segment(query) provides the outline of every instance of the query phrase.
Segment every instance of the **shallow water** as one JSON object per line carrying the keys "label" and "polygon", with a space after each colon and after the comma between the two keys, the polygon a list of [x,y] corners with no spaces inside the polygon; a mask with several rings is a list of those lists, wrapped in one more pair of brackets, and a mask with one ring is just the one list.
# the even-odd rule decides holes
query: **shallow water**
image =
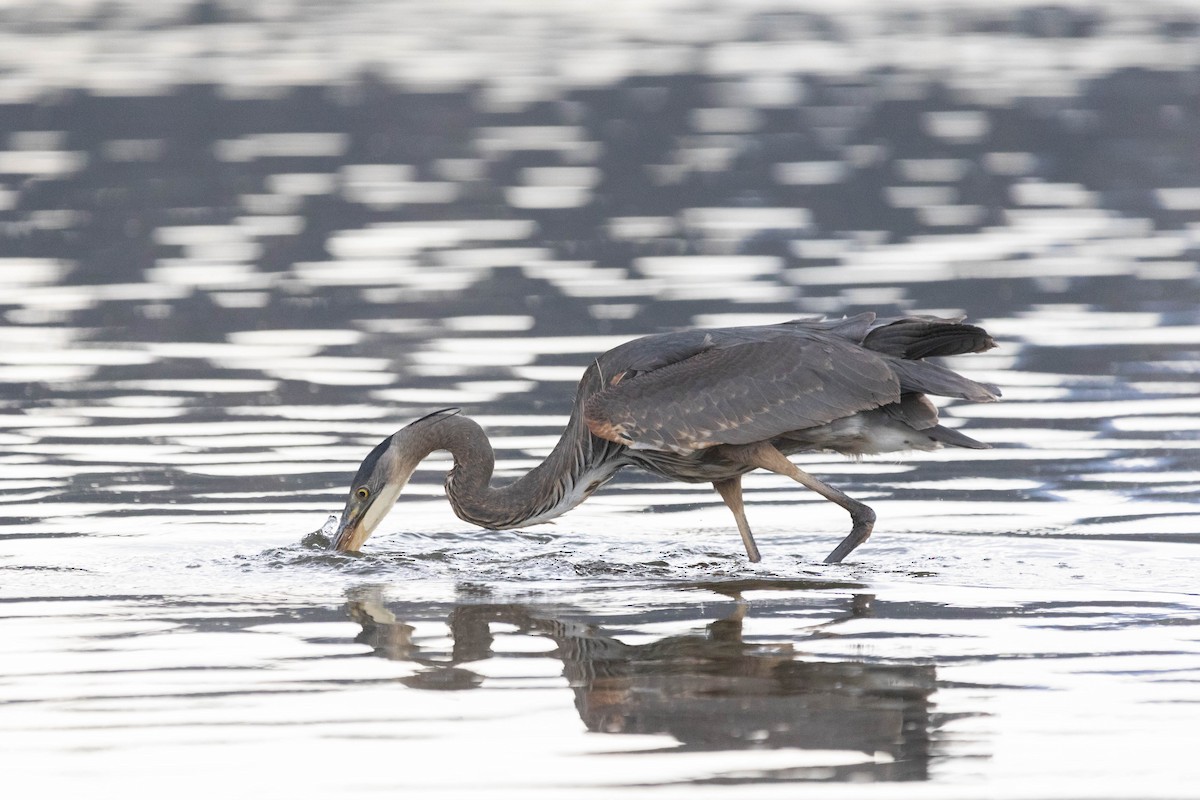
{"label": "shallow water", "polygon": [[[12,4],[0,31],[0,241],[0,757],[7,783],[100,797],[199,794],[606,797],[618,786],[652,797],[1194,797],[1200,781],[1192,731],[1200,696],[1200,277],[1199,18],[1170,5],[1066,10],[1020,4],[796,11],[651,2],[609,17],[567,3],[551,14],[521,4],[372,3],[232,13],[215,4],[137,6]],[[356,464],[386,434],[434,408],[459,405],[492,433],[501,480],[522,474],[554,445],[582,369],[596,353],[635,336],[675,327],[753,323],[864,310],[971,315],[1001,346],[948,364],[1005,390],[1001,404],[945,403],[944,418],[995,448],[854,461],[816,454],[802,464],[877,510],[876,534],[842,566],[820,561],[849,528],[845,513],[780,477],[749,475],[746,503],[765,561],[747,565],[730,514],[710,489],[624,474],[566,518],[522,531],[483,532],[457,520],[440,495],[447,459],[428,460],[362,555],[332,554],[312,532],[340,507]]]}

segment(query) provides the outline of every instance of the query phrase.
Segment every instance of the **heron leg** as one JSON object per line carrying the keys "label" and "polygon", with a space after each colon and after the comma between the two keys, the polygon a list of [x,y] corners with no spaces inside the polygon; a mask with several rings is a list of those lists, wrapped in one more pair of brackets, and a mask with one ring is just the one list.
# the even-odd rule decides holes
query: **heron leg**
{"label": "heron leg", "polygon": [[762,559],[745,516],[741,487],[741,475],[727,479],[713,482],[713,487],[720,495],[734,515],[749,561],[758,562]]}
{"label": "heron leg", "polygon": [[852,521],[852,530],[825,559],[825,563],[839,563],[857,547],[868,539],[872,531],[876,516],[871,508],[799,469],[774,447],[767,443],[758,443],[750,445],[722,445],[722,455],[736,462],[768,470],[791,478],[797,482],[848,511]]}

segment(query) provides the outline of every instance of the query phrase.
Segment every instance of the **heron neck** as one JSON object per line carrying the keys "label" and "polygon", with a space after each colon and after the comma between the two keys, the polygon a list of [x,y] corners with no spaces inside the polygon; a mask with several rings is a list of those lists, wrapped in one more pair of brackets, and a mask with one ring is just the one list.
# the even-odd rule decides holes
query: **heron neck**
{"label": "heron neck", "polygon": [[554,448],[543,462],[518,479],[502,486],[492,486],[492,476],[496,463],[496,453],[479,423],[465,416],[457,416],[441,421],[432,429],[438,433],[429,450],[449,450],[454,459],[454,467],[446,477],[446,496],[458,517],[484,528],[518,528],[560,515],[587,497],[587,486],[577,486],[581,479],[598,484],[617,471],[619,463],[606,470],[593,462],[592,434],[582,427],[577,415],[573,415]]}

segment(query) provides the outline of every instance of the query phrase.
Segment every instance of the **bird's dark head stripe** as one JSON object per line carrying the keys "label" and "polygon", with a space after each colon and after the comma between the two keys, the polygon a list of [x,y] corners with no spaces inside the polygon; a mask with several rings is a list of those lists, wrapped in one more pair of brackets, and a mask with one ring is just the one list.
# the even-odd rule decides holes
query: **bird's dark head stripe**
{"label": "bird's dark head stripe", "polygon": [[[393,439],[389,436],[375,446],[362,463],[354,479],[352,489],[368,484],[378,465],[379,460],[388,449]],[[420,424],[434,422],[460,413],[461,409],[457,408],[444,408],[426,415],[410,423],[406,428],[411,428]]]}
{"label": "bird's dark head stripe", "polygon": [[436,421],[443,418],[456,415],[461,413],[461,408],[451,407],[435,411],[413,421],[407,427],[412,427],[422,423]]}
{"label": "bird's dark head stripe", "polygon": [[389,436],[374,447],[364,460],[356,474],[350,491],[367,484],[375,470],[379,460],[391,444],[392,438]]}

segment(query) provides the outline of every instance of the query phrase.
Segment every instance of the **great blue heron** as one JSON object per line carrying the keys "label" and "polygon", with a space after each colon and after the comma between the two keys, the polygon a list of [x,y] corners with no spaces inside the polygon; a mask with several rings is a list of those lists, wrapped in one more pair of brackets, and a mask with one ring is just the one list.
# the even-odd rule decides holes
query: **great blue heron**
{"label": "great blue heron", "polygon": [[410,424],[375,446],[355,476],[332,546],[341,551],[357,551],[392,507],[420,461],[434,451],[449,450],[455,463],[444,481],[449,502],[460,519],[490,529],[517,528],[553,519],[580,504],[624,466],[637,467],[670,480],[711,483],[733,513],[750,562],[761,560],[743,509],[741,476],[759,468],[785,475],[849,511],[853,529],[824,561],[836,564],[870,536],[876,516],[869,507],[797,468],[786,456],[804,451],[833,450],[850,456],[949,446],[982,449],[987,445],[938,424],[938,413],[926,394],[984,402],[1000,396],[996,386],[974,382],[923,358],[985,351],[996,345],[983,329],[952,319],[919,316],[881,319],[869,312],[838,320],[796,320],[775,325],[694,330],[646,336],[621,345],[599,356],[583,373],[566,429],[546,460],[524,476],[504,486],[491,486],[495,455],[483,428],[454,409],[441,409]]}

